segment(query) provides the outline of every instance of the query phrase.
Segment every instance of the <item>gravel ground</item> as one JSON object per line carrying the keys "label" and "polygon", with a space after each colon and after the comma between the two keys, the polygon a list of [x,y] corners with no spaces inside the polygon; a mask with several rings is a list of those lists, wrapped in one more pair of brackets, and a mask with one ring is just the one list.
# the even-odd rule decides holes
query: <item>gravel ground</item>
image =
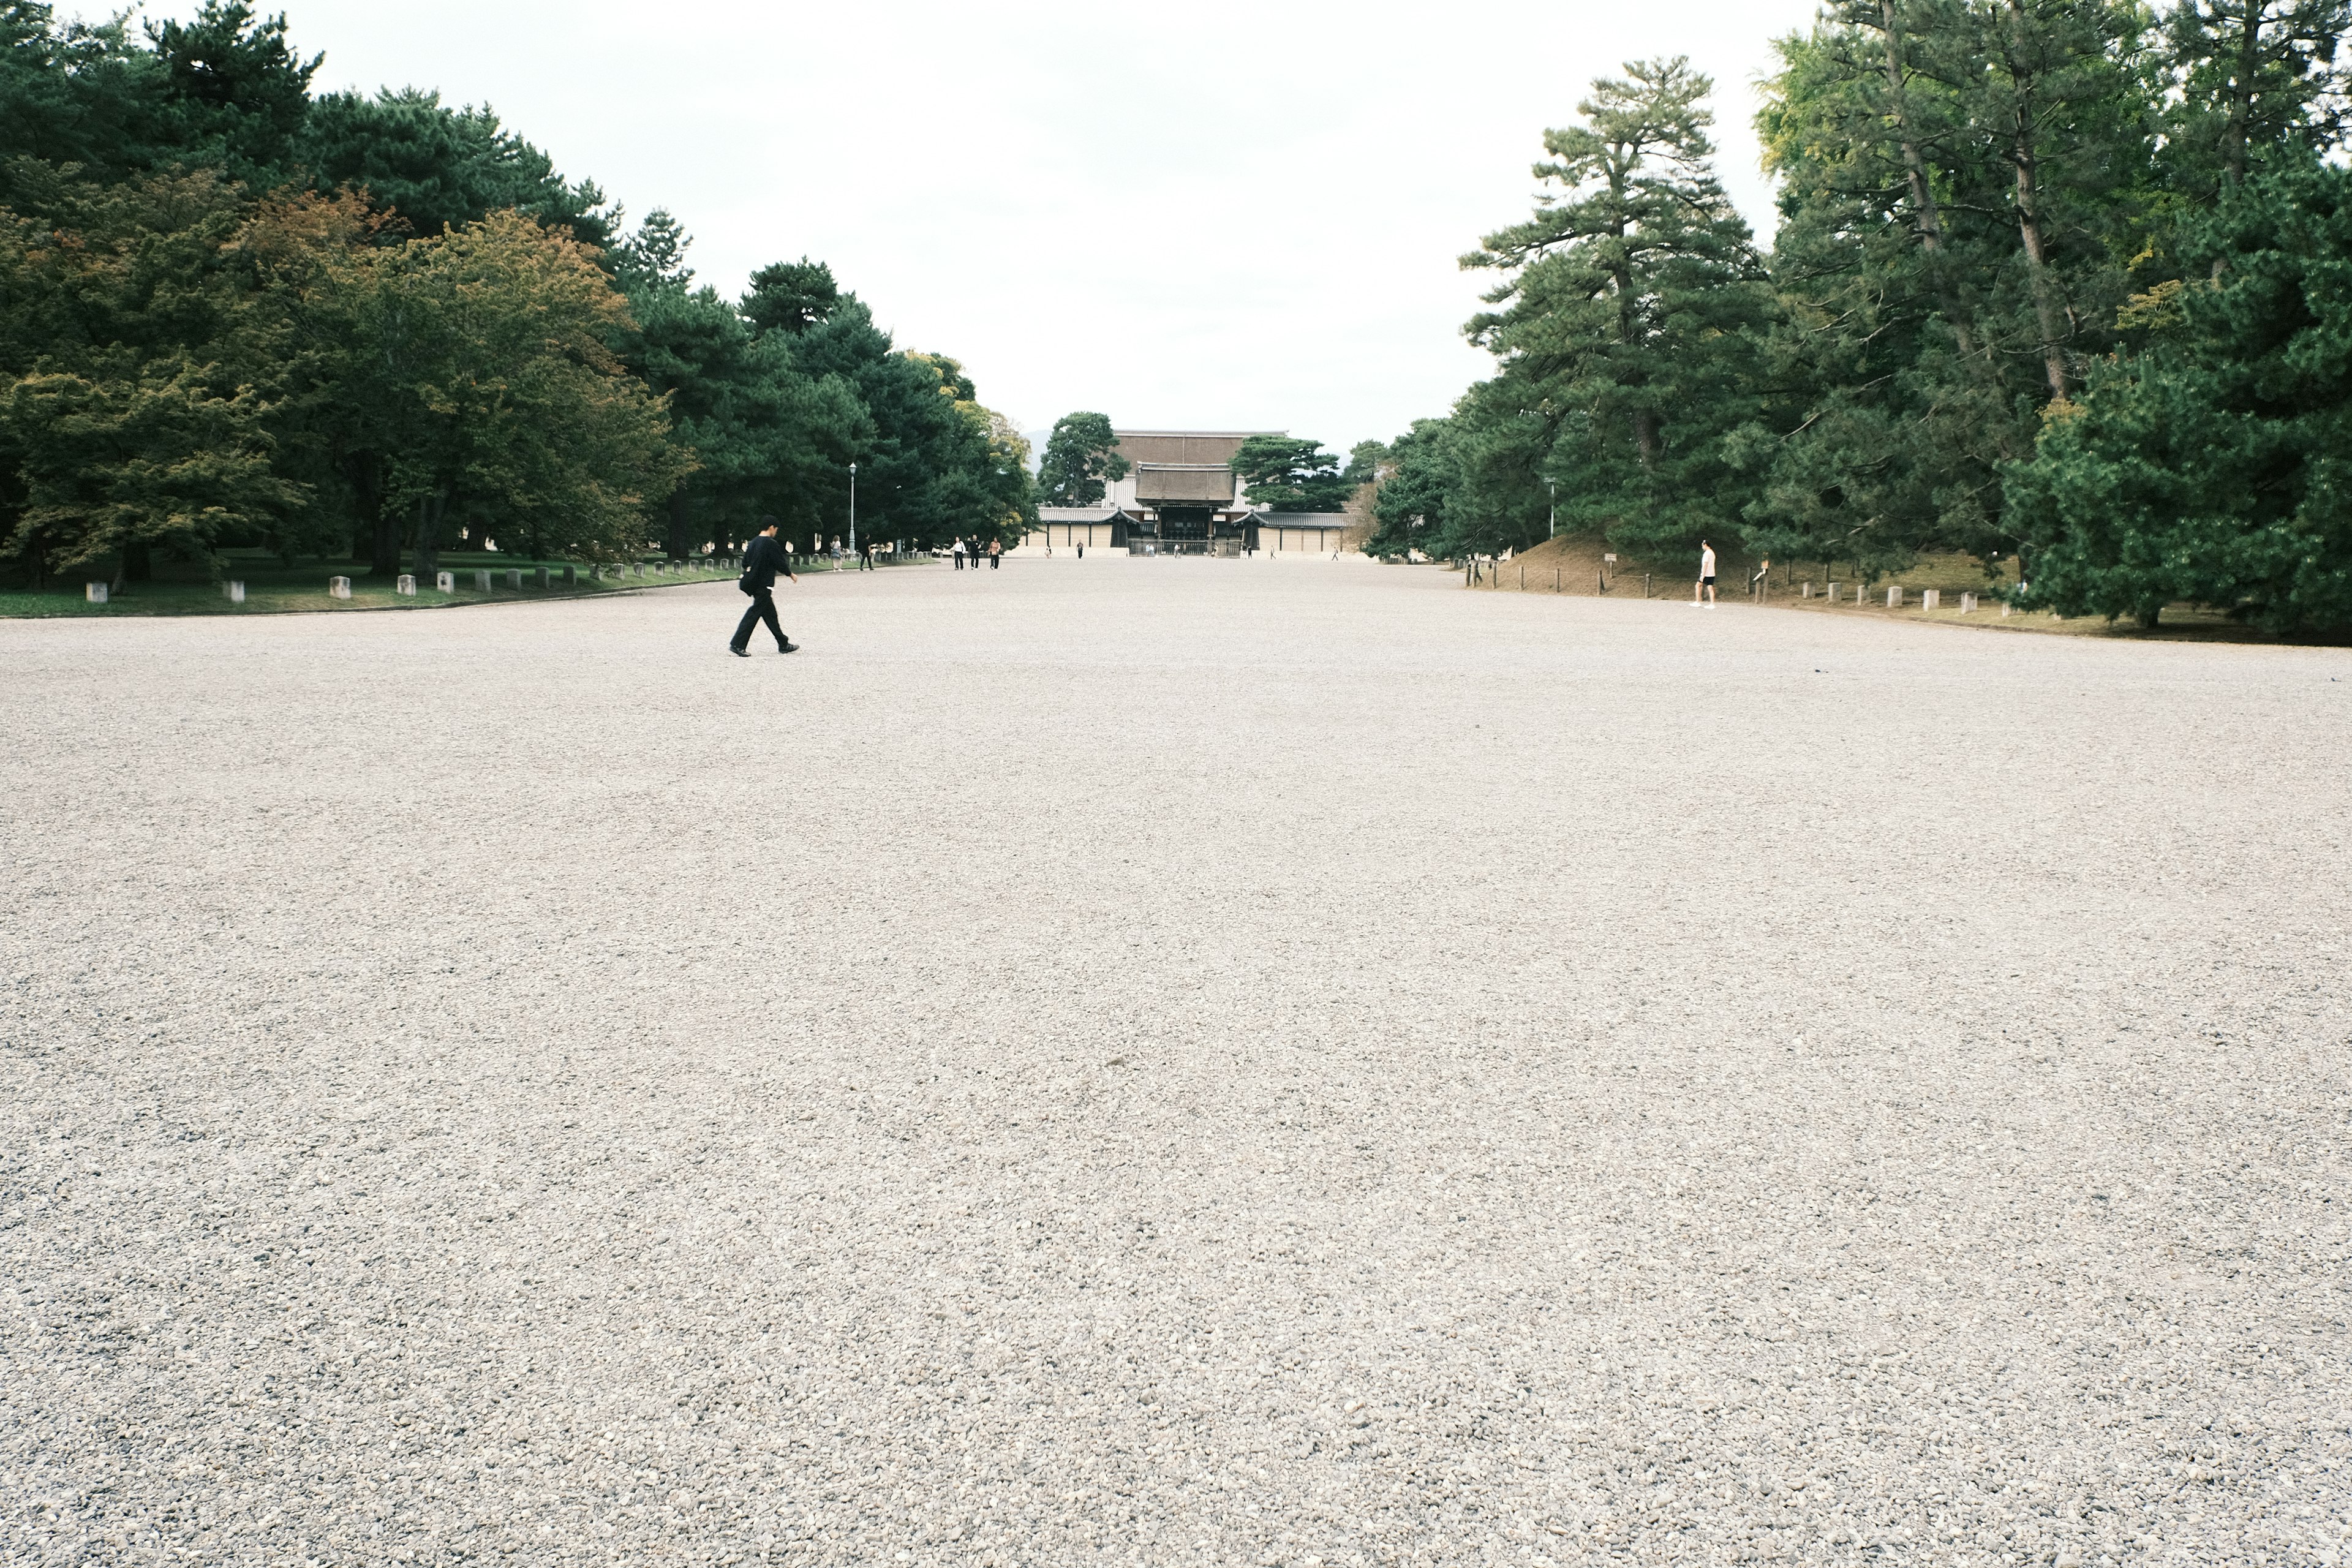
{"label": "gravel ground", "polygon": [[815,1563],[2342,1563],[2352,1489],[2347,1169],[2352,653],[2005,637],[1731,606],[1463,594],[1444,573],[1314,563],[1093,559],[833,577],[784,591],[800,656],[727,658],[731,587],[430,614],[0,626],[0,1562]]}

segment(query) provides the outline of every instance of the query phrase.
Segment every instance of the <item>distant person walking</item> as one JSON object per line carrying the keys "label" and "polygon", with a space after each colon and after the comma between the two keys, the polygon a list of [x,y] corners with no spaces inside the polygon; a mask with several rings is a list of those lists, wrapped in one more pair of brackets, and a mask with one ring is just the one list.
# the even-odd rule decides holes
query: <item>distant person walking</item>
{"label": "distant person walking", "polygon": [[1003,552],[1002,539],[992,539],[989,545],[990,564],[992,571],[1000,568]]}
{"label": "distant person walking", "polygon": [[966,552],[963,539],[960,535],[953,540],[950,552],[955,570],[961,571],[964,569],[966,563]]}
{"label": "distant person walking", "polygon": [[792,643],[782,629],[772,593],[779,571],[796,584],[797,577],[791,570],[789,558],[776,536],[779,525],[772,515],[761,519],[761,531],[748,545],[739,586],[752,601],[743,615],[729,647],[735,656],[748,658],[748,643],[755,626],[763,622],[776,639],[780,654],[799,651],[799,646]]}
{"label": "distant person walking", "polygon": [[1717,556],[1709,542],[1702,538],[1699,574],[1692,603],[1695,608],[1700,605],[1703,595],[1706,607],[1713,607],[1716,596]]}
{"label": "distant person walking", "polygon": [[875,569],[874,558],[876,547],[874,542],[869,538],[859,545],[859,570],[871,571]]}

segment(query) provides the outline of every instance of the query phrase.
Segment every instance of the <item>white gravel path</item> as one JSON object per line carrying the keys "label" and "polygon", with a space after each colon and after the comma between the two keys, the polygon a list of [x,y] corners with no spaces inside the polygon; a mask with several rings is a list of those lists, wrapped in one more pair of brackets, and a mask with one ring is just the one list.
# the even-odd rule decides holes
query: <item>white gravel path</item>
{"label": "white gravel path", "polygon": [[2352,1491],[2347,1211],[2352,653],[1999,636],[1729,606],[1461,594],[1443,573],[1318,563],[1094,558],[815,579],[783,593],[801,656],[725,657],[739,597],[724,584],[588,603],[340,616],[0,624],[0,1563],[2343,1563]]}

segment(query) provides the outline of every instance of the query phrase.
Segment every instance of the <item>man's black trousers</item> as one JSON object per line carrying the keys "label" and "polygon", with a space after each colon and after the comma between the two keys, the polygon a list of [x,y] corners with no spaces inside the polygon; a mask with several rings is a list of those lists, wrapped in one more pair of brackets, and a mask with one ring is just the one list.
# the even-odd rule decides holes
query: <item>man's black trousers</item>
{"label": "man's black trousers", "polygon": [[772,590],[761,589],[752,593],[751,605],[744,613],[732,639],[732,646],[739,649],[746,647],[755,626],[763,621],[781,648],[787,640],[781,627]]}

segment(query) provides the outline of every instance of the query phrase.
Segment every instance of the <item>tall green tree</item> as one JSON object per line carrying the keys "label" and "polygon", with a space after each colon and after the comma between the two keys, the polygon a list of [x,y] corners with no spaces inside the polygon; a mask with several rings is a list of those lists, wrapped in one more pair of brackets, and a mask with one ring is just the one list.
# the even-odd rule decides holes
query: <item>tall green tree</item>
{"label": "tall green tree", "polygon": [[2191,201],[2205,202],[2244,183],[2252,163],[2270,148],[2288,145],[2304,152],[2323,152],[2340,138],[2345,110],[2346,66],[2337,59],[2347,26],[2352,26],[2352,0],[2177,0],[2164,22],[2164,44],[2178,90],[2167,116],[2167,171],[2175,188]]}
{"label": "tall green tree", "polygon": [[1367,552],[1391,560],[1407,559],[1416,551],[1433,554],[1443,553],[1460,534],[1448,512],[1454,498],[1466,490],[1455,444],[1457,433],[1451,419],[1422,419],[1388,447],[1388,477],[1380,483],[1373,500],[1375,526],[1366,546]]}
{"label": "tall green tree", "polygon": [[751,534],[755,518],[771,513],[786,521],[797,536],[824,523],[824,499],[874,437],[874,426],[852,387],[836,375],[813,380],[794,363],[789,333],[761,333],[712,288],[690,288],[694,271],[685,263],[691,238],[669,214],[657,210],[618,248],[618,272],[638,327],[624,356],[632,370],[667,400],[676,441],[692,453],[692,468],[681,473],[664,507],[664,549],[675,559]]}
{"label": "tall green tree", "polygon": [[1118,450],[1118,444],[1108,416],[1098,412],[1076,411],[1058,419],[1048,437],[1036,479],[1042,504],[1068,507],[1091,507],[1103,503],[1107,485],[1126,477],[1132,465]]}
{"label": "tall green tree", "polygon": [[1467,493],[1451,508],[1453,527],[1477,529],[1490,544],[1539,538],[1547,479],[1559,485],[1563,516],[1630,541],[1662,542],[1717,525],[1738,512],[1743,486],[1727,458],[1726,438],[1761,412],[1747,363],[1746,336],[1769,308],[1760,256],[1713,172],[1706,78],[1678,58],[1631,63],[1622,78],[1600,80],[1579,108],[1585,122],[1545,133],[1550,158],[1533,171],[1547,189],[1531,218],[1490,235],[1462,264],[1503,274],[1468,334],[1496,355],[1499,372],[1457,409]]}
{"label": "tall green tree", "polygon": [[[810,263],[758,275],[744,314],[772,321],[761,337],[785,341],[799,371],[820,383],[831,376],[854,392],[873,428],[871,437],[858,451],[857,500],[860,534],[930,545],[962,534],[1014,541],[1034,515],[1034,492],[1023,456],[996,438],[969,375],[950,357],[898,350],[855,293],[840,292],[811,321]],[[846,470],[834,476],[818,510],[826,536],[846,531]],[[761,302],[790,302],[797,307],[772,316]],[[762,289],[758,278],[781,276],[785,287]]]}
{"label": "tall green tree", "polygon": [[663,401],[625,371],[615,348],[630,326],[625,304],[583,247],[515,213],[499,213],[460,229],[378,250],[348,252],[342,277],[354,338],[352,392],[374,410],[390,456],[383,504],[408,516],[415,572],[429,575],[462,519],[508,548],[611,560],[635,552],[646,534],[648,508],[666,499],[691,457],[672,440]]}
{"label": "tall green tree", "polygon": [[236,254],[245,216],[237,191],[205,171],[100,186],[50,175],[38,187],[39,218],[0,209],[0,294],[11,302],[0,324],[0,547],[36,578],[100,567],[117,579],[146,577],[156,549],[203,562],[226,542],[303,543],[310,490],[278,470],[273,412],[284,395],[288,343],[243,277]]}
{"label": "tall green tree", "polygon": [[1343,476],[1341,461],[1315,440],[1267,434],[1247,437],[1229,463],[1249,502],[1276,512],[1334,511],[1343,510],[1357,483]]}
{"label": "tall green tree", "polygon": [[1768,381],[1786,389],[1796,418],[1760,422],[1734,448],[1760,488],[1744,510],[1748,543],[1772,553],[1849,561],[1869,572],[1896,567],[1922,550],[1968,550],[1985,556],[2030,545],[2033,523],[2005,506],[2002,469],[2032,454],[2043,405],[2066,396],[2090,364],[2119,344],[2115,315],[2130,289],[2125,259],[2147,245],[2152,170],[2152,94],[2142,14],[2098,0],[1853,0],[1828,10],[1810,35],[1784,39],[1759,123],[1769,164],[1781,179],[1783,216],[1772,259],[1778,316],[1762,342]]}
{"label": "tall green tree", "polygon": [[488,106],[451,109],[434,91],[408,89],[369,96],[344,91],[313,100],[290,154],[321,191],[350,187],[363,191],[379,211],[397,215],[408,234],[429,237],[480,220],[495,210],[517,210],[593,247],[610,246],[618,219],[593,182],[567,182],[546,153],[508,129]]}
{"label": "tall green tree", "polygon": [[146,24],[158,80],[144,100],[149,159],[155,163],[181,162],[217,168],[243,184],[266,187],[285,177],[292,148],[310,110],[309,86],[324,57],[303,58],[291,47],[284,15],[260,17],[245,0],[205,0],[194,18]]}
{"label": "tall green tree", "polygon": [[100,24],[58,24],[52,5],[23,0],[0,0],[0,203],[21,204],[17,177],[71,163],[90,174],[120,174],[135,163],[131,153],[142,88],[151,73],[148,60],[131,44],[121,18]]}
{"label": "tall green tree", "polygon": [[827,322],[844,297],[828,266],[803,257],[797,262],[773,262],[754,273],[740,306],[742,314],[761,331],[778,331],[787,337],[798,337]]}
{"label": "tall green tree", "polygon": [[2268,169],[2258,159],[2244,186],[2224,195],[2217,213],[2188,226],[2182,247],[2193,280],[2169,296],[2146,352],[2096,366],[2080,399],[2052,419],[2034,460],[2010,474],[2012,503],[2048,520],[2050,537],[2033,564],[2028,601],[2072,615],[2099,615],[2154,627],[2166,605],[2181,600],[2219,608],[2270,631],[2296,635],[2352,633],[2352,174],[2339,167],[2281,159]]}

